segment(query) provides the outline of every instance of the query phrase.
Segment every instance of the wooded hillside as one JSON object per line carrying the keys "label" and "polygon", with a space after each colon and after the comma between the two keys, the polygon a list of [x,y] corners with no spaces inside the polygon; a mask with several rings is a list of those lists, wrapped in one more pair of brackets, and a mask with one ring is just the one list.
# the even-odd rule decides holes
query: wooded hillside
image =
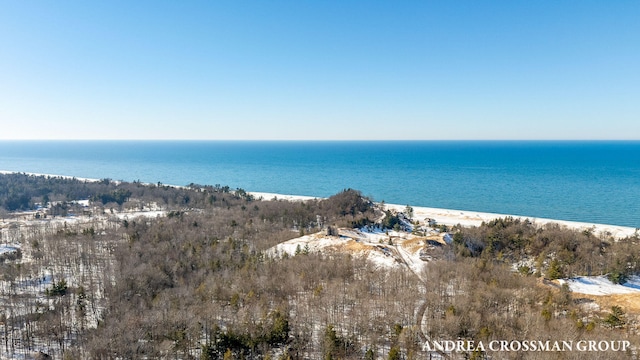
{"label": "wooded hillside", "polygon": [[[528,223],[505,218],[476,228],[454,228],[453,243],[442,247],[437,258],[425,264],[423,280],[407,270],[380,267],[350,253],[318,253],[302,251],[294,256],[267,257],[266,250],[286,240],[335,227],[358,227],[373,223],[384,214],[356,190],[346,190],[327,199],[302,202],[255,199],[243,189],[232,191],[229,187],[192,185],[183,188],[135,183],[97,182],[15,175],[0,175],[0,204],[10,210],[34,208],[37,203],[91,199],[82,222],[59,216],[27,222],[8,219],[2,222],[2,243],[19,245],[20,253],[1,261],[0,357],[32,357],[38,350],[57,358],[80,359],[243,359],[425,359],[439,354],[423,350],[424,341],[442,339],[479,341],[536,339],[581,340],[627,340],[638,345],[637,315],[620,308],[592,312],[566,288],[547,281],[566,275],[619,273],[623,278],[637,273],[638,237],[616,241],[552,226],[540,229]],[[470,352],[446,355],[452,358],[475,358],[528,359],[549,357],[538,352]],[[163,209],[164,215],[156,217],[128,217],[117,211],[152,207]],[[556,359],[603,358],[601,353],[565,352],[552,354]],[[631,352],[606,352],[607,359],[631,359]]]}

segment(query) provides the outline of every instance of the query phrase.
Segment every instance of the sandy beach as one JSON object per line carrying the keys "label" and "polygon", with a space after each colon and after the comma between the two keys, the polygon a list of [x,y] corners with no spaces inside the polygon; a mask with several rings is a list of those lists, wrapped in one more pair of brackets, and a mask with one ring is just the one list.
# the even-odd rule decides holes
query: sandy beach
{"label": "sandy beach", "polygon": [[[411,205],[414,213],[413,219],[423,222],[433,219],[439,224],[443,224],[449,226],[457,225],[468,226],[478,226],[485,222],[498,218],[511,217],[521,219],[527,219],[536,224],[541,226],[548,223],[555,223],[568,228],[580,230],[591,230],[594,234],[612,236],[616,238],[622,238],[635,235],[636,228],[622,226],[569,221],[552,219],[502,214],[438,208],[415,206]],[[287,195],[281,194],[257,192],[250,192],[257,198],[262,198],[266,200],[270,200],[276,198],[281,200],[298,201],[304,201],[317,198],[308,196]],[[386,209],[400,212],[406,210],[406,205],[390,204],[385,204]]]}
{"label": "sandy beach", "polygon": [[[479,226],[483,222],[499,218],[503,218],[508,216],[521,219],[527,219],[540,226],[549,223],[556,223],[569,228],[580,230],[590,230],[597,235],[613,236],[615,238],[621,238],[632,236],[638,232],[637,228],[614,225],[570,221],[514,215],[470,211],[416,206],[409,204],[413,208],[414,214],[414,219],[423,222],[433,219],[439,224],[443,224],[449,226],[457,225],[468,226]],[[280,200],[295,201],[305,201],[315,199],[320,199],[319,197],[281,194],[262,192],[248,192],[258,199],[271,200],[275,198]],[[407,205],[390,204],[385,204],[385,209],[396,211],[404,211]],[[31,173],[25,172],[25,174],[37,176],[45,176],[67,178],[75,178],[71,176]],[[80,178],[74,177],[81,181],[101,181],[98,179]],[[0,170],[0,174],[7,174],[15,172]],[[180,187],[182,186],[169,185],[168,186]]]}
{"label": "sandy beach", "polygon": [[[465,226],[478,226],[484,221],[489,221],[498,218],[503,218],[509,216],[523,220],[526,219],[538,225],[543,225],[549,223],[554,223],[574,229],[583,230],[592,230],[594,234],[598,235],[602,234],[612,236],[616,238],[622,238],[633,235],[638,231],[634,228],[614,225],[579,222],[561,220],[503,214],[488,213],[458,210],[423,207],[413,207],[414,211],[414,218],[421,221],[427,218],[435,219],[439,224],[452,225],[459,224]],[[402,212],[406,206],[388,204],[387,208]]]}

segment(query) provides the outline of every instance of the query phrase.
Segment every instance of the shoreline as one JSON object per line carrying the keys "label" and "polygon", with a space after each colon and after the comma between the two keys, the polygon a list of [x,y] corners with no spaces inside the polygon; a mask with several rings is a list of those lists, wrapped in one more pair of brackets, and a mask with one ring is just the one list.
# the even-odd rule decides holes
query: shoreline
{"label": "shoreline", "polygon": [[[457,225],[468,226],[479,226],[483,222],[487,222],[495,219],[509,217],[522,220],[528,220],[536,225],[541,226],[546,224],[553,223],[572,229],[579,230],[590,230],[596,235],[604,235],[611,236],[618,239],[632,236],[637,232],[637,228],[616,225],[592,223],[563,220],[505,214],[489,213],[472,211],[412,206],[414,213],[414,218],[421,220],[425,218],[435,219],[438,224],[443,224],[449,226]],[[402,211],[407,207],[388,203],[386,207],[398,211]]]}
{"label": "shoreline", "polygon": [[[433,219],[439,224],[450,226],[458,225],[467,226],[479,226],[483,222],[491,221],[498,218],[511,217],[522,220],[527,219],[537,225],[541,226],[550,223],[555,223],[568,228],[579,230],[590,230],[597,235],[602,235],[611,236],[618,239],[632,236],[640,231],[636,228],[617,225],[582,222],[525,216],[451,209],[416,206],[409,204],[413,209],[415,219],[422,222],[428,219]],[[275,198],[279,200],[294,201],[306,201],[316,199],[322,199],[322,197],[309,196],[246,191],[257,199],[271,200]],[[45,176],[69,179],[76,179],[81,181],[96,182],[101,180],[99,179],[80,178],[73,176],[10,171],[0,170],[0,174],[23,174],[37,176]],[[386,210],[403,211],[406,209],[406,205],[392,204],[385,203]],[[178,188],[184,188],[184,186],[164,184],[166,186],[170,186]]]}
{"label": "shoreline", "polygon": [[[632,236],[636,233],[636,228],[616,225],[581,222],[534,217],[462,210],[427,207],[410,205],[413,209],[414,215],[414,219],[423,222],[429,219],[434,219],[439,224],[450,226],[460,225],[465,226],[480,226],[483,222],[487,222],[495,219],[509,217],[522,220],[527,219],[536,225],[541,226],[550,223],[555,223],[568,228],[579,230],[590,230],[597,235],[609,235],[615,238],[622,238]],[[266,200],[270,200],[276,198],[280,200],[297,201],[304,201],[321,198],[317,197],[258,192],[248,192],[257,198],[261,197]],[[400,212],[406,210],[406,205],[390,204],[385,203],[385,209]]]}

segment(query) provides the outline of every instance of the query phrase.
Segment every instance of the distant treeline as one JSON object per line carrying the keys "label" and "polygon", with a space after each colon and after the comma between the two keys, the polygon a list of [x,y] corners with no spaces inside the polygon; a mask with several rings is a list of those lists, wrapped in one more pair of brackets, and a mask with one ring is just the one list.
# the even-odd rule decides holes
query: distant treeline
{"label": "distant treeline", "polygon": [[105,205],[110,204],[121,205],[132,197],[140,201],[155,202],[161,205],[173,205],[202,206],[207,199],[202,191],[193,190],[207,190],[211,192],[229,192],[230,188],[226,186],[199,186],[192,183],[188,188],[167,186],[160,183],[148,185],[136,181],[132,182],[120,182],[104,179],[97,181],[89,181],[73,178],[50,176],[38,176],[20,173],[0,174],[0,207],[8,211],[25,210],[35,209],[35,203],[45,205],[51,202],[82,200],[90,200]]}
{"label": "distant treeline", "polygon": [[[441,356],[424,352],[424,340],[496,341],[518,339],[610,341],[627,339],[638,325],[619,305],[599,312],[586,311],[580,304],[592,300],[574,297],[567,287],[541,285],[541,277],[554,278],[562,275],[606,273],[618,269],[624,277],[637,271],[638,237],[617,240],[549,225],[541,229],[528,222],[509,218],[496,220],[474,228],[453,228],[454,242],[434,249],[434,261],[426,262],[422,278],[403,268],[383,268],[353,254],[303,251],[293,256],[266,252],[276,244],[306,234],[338,227],[354,227],[380,220],[383,213],[358,191],[347,189],[325,200],[298,202],[255,199],[243,189],[192,184],[185,188],[104,181],[93,183],[61,178],[42,178],[10,174],[11,193],[39,203],[44,195],[61,200],[93,199],[98,204],[121,206],[143,199],[165,205],[167,217],[96,221],[61,227],[30,228],[26,233],[10,235],[21,242],[27,263],[13,258],[0,263],[5,285],[1,303],[0,357],[46,346],[53,358],[121,359],[158,358],[199,359],[418,359]],[[537,359],[545,356],[539,352],[485,352],[473,350],[458,354],[460,358]],[[631,354],[619,352],[593,353],[553,353],[562,359],[629,359]],[[24,285],[42,279],[46,273],[51,278],[40,298],[25,296]],[[518,271],[513,271],[513,263],[520,264]],[[397,222],[381,220],[388,226]]]}

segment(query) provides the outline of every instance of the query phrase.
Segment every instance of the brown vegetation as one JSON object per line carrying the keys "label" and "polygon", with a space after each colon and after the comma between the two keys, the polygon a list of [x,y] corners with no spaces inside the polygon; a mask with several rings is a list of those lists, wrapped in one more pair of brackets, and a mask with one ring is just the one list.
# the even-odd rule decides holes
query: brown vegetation
{"label": "brown vegetation", "polygon": [[[22,257],[2,262],[2,301],[0,305],[0,357],[30,354],[43,350],[57,358],[133,359],[138,358],[218,359],[226,358],[337,359],[385,358],[422,359],[430,355],[421,348],[425,340],[579,340],[637,340],[635,319],[623,305],[607,313],[587,312],[565,287],[540,286],[535,273],[546,274],[556,259],[557,270],[567,274],[598,274],[618,270],[625,276],[635,272],[638,238],[613,241],[550,226],[541,229],[513,219],[501,219],[478,228],[459,229],[451,246],[441,246],[439,259],[428,263],[421,280],[408,270],[377,268],[365,260],[345,254],[302,253],[272,258],[265,251],[281,242],[328,227],[363,226],[380,217],[370,201],[351,189],[328,199],[304,202],[258,201],[243,191],[193,185],[190,189],[122,184],[121,189],[135,189],[128,201],[152,202],[166,195],[168,216],[156,219],[138,218],[120,222],[96,218],[80,225],[19,228],[10,236],[22,245]],[[549,354],[517,352],[495,353],[453,353],[454,358],[547,358]],[[529,272],[513,272],[512,263],[529,259],[540,265]],[[555,358],[603,358],[601,353],[554,353]],[[606,358],[631,358],[629,353],[608,352]]]}

